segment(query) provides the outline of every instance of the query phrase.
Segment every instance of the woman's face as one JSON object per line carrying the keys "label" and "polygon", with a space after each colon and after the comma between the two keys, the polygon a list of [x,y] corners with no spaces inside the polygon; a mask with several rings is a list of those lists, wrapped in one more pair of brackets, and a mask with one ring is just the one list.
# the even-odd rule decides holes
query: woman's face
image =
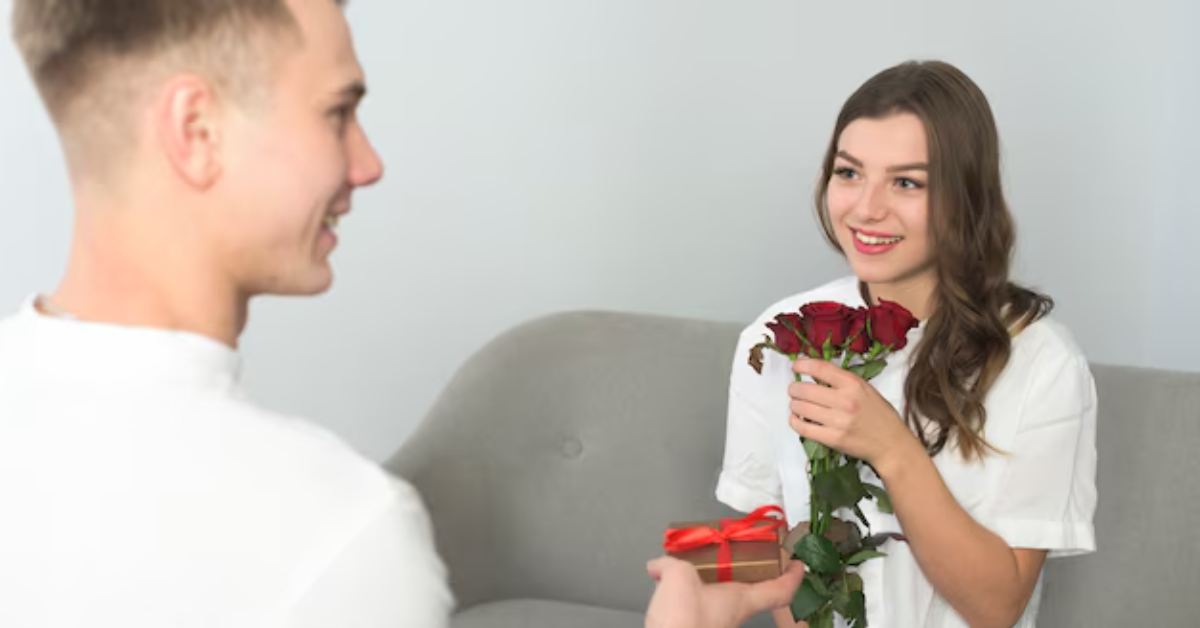
{"label": "woman's face", "polygon": [[838,149],[827,193],[828,212],[838,240],[856,276],[871,287],[890,286],[889,292],[911,285],[931,284],[934,276],[933,253],[929,235],[928,150],[924,126],[917,116],[906,112],[879,119],[857,119],[844,129],[838,141]]}

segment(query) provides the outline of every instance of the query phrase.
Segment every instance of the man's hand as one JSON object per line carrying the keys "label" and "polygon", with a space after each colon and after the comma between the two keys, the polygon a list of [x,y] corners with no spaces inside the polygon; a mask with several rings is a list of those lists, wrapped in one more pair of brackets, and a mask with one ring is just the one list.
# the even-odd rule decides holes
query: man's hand
{"label": "man's hand", "polygon": [[792,561],[780,577],[770,581],[752,584],[738,583],[704,584],[691,564],[671,557],[662,557],[648,563],[648,573],[658,582],[646,616],[645,628],[736,628],[754,615],[789,605],[796,590],[803,580],[804,566],[800,561]]}

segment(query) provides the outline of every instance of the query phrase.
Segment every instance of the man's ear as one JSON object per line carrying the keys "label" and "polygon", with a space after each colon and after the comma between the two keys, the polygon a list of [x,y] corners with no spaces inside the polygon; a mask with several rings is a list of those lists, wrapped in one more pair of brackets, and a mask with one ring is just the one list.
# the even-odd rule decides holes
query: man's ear
{"label": "man's ear", "polygon": [[155,128],[159,143],[172,167],[186,183],[200,189],[206,189],[214,184],[222,172],[223,158],[222,149],[223,111],[218,93],[208,81],[198,76],[185,75],[172,78],[160,91],[155,112]]}

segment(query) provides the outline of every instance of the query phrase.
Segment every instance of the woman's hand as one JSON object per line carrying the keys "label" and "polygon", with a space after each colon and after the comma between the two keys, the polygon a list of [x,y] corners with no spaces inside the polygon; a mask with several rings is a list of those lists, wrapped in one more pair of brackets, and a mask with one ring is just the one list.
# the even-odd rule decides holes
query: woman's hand
{"label": "woman's hand", "polygon": [[801,358],[794,365],[794,371],[830,386],[807,382],[794,382],[789,387],[791,417],[790,426],[802,436],[867,462],[878,469],[915,452],[923,449],[891,404],[871,385],[855,374],[824,360]]}

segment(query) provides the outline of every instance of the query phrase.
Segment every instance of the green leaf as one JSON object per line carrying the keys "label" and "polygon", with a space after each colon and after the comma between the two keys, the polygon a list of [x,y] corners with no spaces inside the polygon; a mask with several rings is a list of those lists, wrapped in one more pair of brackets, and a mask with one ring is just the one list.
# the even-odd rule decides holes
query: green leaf
{"label": "green leaf", "polygon": [[852,465],[845,465],[828,472],[815,474],[813,478],[813,485],[818,498],[827,503],[833,509],[852,507],[867,494],[859,477],[857,468]]}
{"label": "green leaf", "polygon": [[849,599],[846,609],[842,614],[849,621],[852,626],[858,626],[862,628],[866,628],[868,625],[865,606],[865,594],[860,590],[850,592]]}
{"label": "green leaf", "polygon": [[886,554],[881,552],[870,550],[863,550],[852,555],[845,560],[845,565],[852,566],[858,565],[872,558],[884,557]]}
{"label": "green leaf", "polygon": [[828,585],[820,574],[814,572],[810,572],[805,575],[805,580],[810,582],[816,592],[827,599],[833,595]]}
{"label": "green leaf", "polygon": [[894,509],[889,495],[884,488],[875,485],[867,484],[863,484],[863,489],[878,501],[877,507],[882,513],[894,514]]}
{"label": "green leaf", "polygon": [[794,557],[803,562],[810,570],[822,574],[829,574],[839,571],[842,567],[841,557],[832,541],[820,535],[809,533],[800,539],[793,548]]}
{"label": "green leaf", "polygon": [[797,590],[790,605],[793,618],[797,621],[807,621],[828,602],[829,598],[818,593],[810,579],[807,575]]}
{"label": "green leaf", "polygon": [[860,575],[856,573],[847,573],[845,580],[849,591],[863,591],[864,587],[864,584]]}
{"label": "green leaf", "polygon": [[830,606],[833,610],[845,617],[850,603],[849,592],[845,591],[838,591],[836,595],[831,600]]}
{"label": "green leaf", "polygon": [[813,461],[825,459],[829,455],[830,451],[828,447],[818,442],[811,439],[804,439],[803,443],[808,459]]}
{"label": "green leaf", "polygon": [[848,369],[863,379],[869,381],[880,374],[888,364],[885,360],[876,360],[858,364],[853,366]]}
{"label": "green leaf", "polygon": [[834,624],[833,613],[832,609],[825,609],[824,611],[814,616],[809,622],[809,628],[833,628]]}

